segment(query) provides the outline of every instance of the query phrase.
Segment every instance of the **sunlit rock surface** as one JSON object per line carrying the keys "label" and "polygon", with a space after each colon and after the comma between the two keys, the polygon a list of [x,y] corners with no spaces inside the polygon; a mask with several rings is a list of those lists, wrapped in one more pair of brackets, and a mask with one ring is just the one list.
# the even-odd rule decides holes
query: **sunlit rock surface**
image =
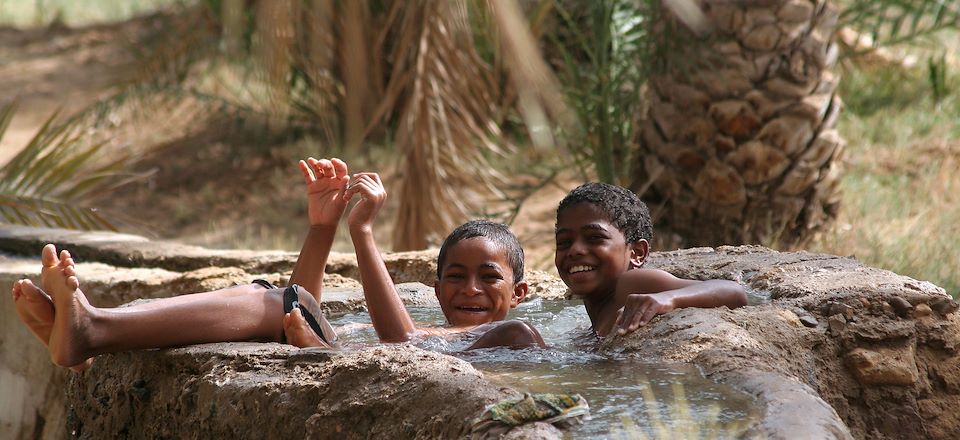
{"label": "sunlit rock surface", "polygon": [[[649,264],[691,279],[725,278],[741,282],[751,295],[751,306],[739,309],[683,309],[660,317],[633,335],[606,341],[605,348],[649,360],[696,362],[708,377],[754,395],[766,414],[756,432],[771,438],[957,438],[960,433],[960,367],[957,304],[939,287],[860,264],[855,259],[803,252],[784,253],[748,246],[653,253]],[[86,438],[136,437],[345,438],[365,436],[442,438],[459,435],[487,403],[517,391],[495,388],[468,364],[454,358],[409,347],[372,348],[353,353],[325,353],[276,344],[211,344],[168,350],[148,350],[99,357],[90,371],[78,376],[52,366],[43,347],[16,318],[10,295],[1,295],[0,309],[6,318],[0,321],[0,438],[63,438],[68,432]],[[0,283],[9,286],[16,278],[37,276],[39,249],[49,241],[72,250],[78,261],[85,291],[96,306],[115,306],[142,298],[157,298],[220,288],[261,278],[285,285],[297,255],[281,252],[218,251],[115,234],[5,227],[0,229]],[[406,304],[435,305],[431,286],[436,278],[435,251],[384,255],[394,277]],[[323,306],[330,313],[363,308],[352,255],[331,255]],[[544,298],[562,297],[566,289],[548,274],[530,274],[531,291]],[[557,436],[553,428],[539,426],[515,438]]]}
{"label": "sunlit rock surface", "polygon": [[[802,252],[781,253],[760,247],[740,247],[704,248],[654,254],[649,263],[683,277],[697,279],[724,278],[744,283],[755,305],[738,309],[682,309],[657,318],[635,334],[606,342],[608,349],[630,352],[639,357],[652,357],[699,364],[709,378],[744,389],[758,389],[757,396],[768,404],[765,423],[784,438],[793,438],[791,430],[818,429],[810,438],[825,438],[847,429],[856,438],[960,438],[960,413],[953,410],[960,405],[960,358],[958,354],[960,327],[956,302],[940,287],[875,268],[867,267],[852,258]],[[768,372],[779,375],[785,383],[803,384],[789,400],[771,387],[749,385]],[[781,413],[787,417],[773,417],[771,401],[791,402],[809,409],[797,413],[794,408]],[[834,410],[846,427],[840,426],[828,416]]]}
{"label": "sunlit rock surface", "polygon": [[[349,352],[308,351],[273,343],[198,344],[178,349],[123,353],[101,357],[88,374],[72,376],[68,389],[68,432],[81,438],[107,438],[121,435],[136,438],[249,438],[275,439],[312,438],[340,439],[353,438],[458,438],[468,433],[471,422],[485,406],[513,393],[493,386],[466,361],[409,346],[392,345]],[[557,438],[557,431],[550,427],[541,438]]]}

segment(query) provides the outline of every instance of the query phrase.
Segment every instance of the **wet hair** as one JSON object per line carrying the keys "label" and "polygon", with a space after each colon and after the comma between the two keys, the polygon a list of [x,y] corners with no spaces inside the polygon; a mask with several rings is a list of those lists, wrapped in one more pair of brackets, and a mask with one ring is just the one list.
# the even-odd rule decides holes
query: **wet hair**
{"label": "wet hair", "polygon": [[507,253],[507,258],[514,274],[513,282],[517,283],[523,280],[524,264],[524,252],[517,238],[506,225],[486,220],[471,220],[455,228],[445,239],[440,249],[437,262],[437,278],[441,278],[447,252],[455,245],[464,240],[477,237],[485,238],[498,246]]}
{"label": "wet hair", "polygon": [[650,241],[654,232],[648,207],[630,190],[617,186],[600,182],[589,182],[578,187],[569,192],[560,203],[557,212],[557,218],[567,208],[585,202],[594,205],[605,215],[607,220],[619,230],[625,237],[627,243],[633,243],[643,239]]}

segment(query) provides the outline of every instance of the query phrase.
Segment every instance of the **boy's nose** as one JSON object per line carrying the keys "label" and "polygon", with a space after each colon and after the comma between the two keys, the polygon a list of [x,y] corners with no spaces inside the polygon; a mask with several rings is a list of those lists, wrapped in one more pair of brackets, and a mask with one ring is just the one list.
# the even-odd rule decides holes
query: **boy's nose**
{"label": "boy's nose", "polygon": [[574,240],[569,249],[569,254],[576,255],[581,255],[586,253],[587,247],[583,240]]}
{"label": "boy's nose", "polygon": [[481,291],[478,280],[472,280],[466,285],[464,291],[466,295],[473,296],[480,295]]}

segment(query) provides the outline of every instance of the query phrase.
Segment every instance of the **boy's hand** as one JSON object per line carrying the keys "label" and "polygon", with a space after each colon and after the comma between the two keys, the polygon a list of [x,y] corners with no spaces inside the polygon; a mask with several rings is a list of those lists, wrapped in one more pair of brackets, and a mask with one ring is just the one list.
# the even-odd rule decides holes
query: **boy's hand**
{"label": "boy's hand", "polygon": [[344,199],[349,200],[356,194],[360,194],[360,201],[352,208],[348,217],[348,224],[352,230],[357,229],[369,231],[372,230],[372,224],[379,210],[386,199],[386,192],[379,176],[375,173],[358,173],[353,176],[353,180],[344,194]]}
{"label": "boy's hand", "polygon": [[615,326],[619,335],[623,335],[634,331],[650,322],[656,315],[663,314],[673,310],[675,307],[673,300],[669,295],[653,294],[629,294],[627,298],[625,305],[620,311]]}
{"label": "boy's hand", "polygon": [[335,158],[329,160],[325,159],[318,160],[311,157],[306,160],[299,161],[299,166],[305,178],[308,200],[308,213],[310,226],[330,226],[335,227],[342,216],[346,206],[348,198],[344,196],[344,189],[349,179],[347,165],[339,159]]}

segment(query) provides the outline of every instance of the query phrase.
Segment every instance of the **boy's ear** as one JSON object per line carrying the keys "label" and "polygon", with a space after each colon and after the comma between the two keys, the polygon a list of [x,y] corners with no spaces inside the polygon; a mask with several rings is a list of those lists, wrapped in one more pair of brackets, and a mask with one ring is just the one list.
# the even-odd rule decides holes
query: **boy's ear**
{"label": "boy's ear", "polygon": [[645,239],[640,239],[635,242],[630,244],[631,251],[630,260],[631,268],[641,268],[649,254],[649,242]]}
{"label": "boy's ear", "polygon": [[528,291],[528,284],[524,281],[520,281],[514,285],[513,295],[512,295],[510,304],[511,308],[515,307],[524,300],[527,295]]}

